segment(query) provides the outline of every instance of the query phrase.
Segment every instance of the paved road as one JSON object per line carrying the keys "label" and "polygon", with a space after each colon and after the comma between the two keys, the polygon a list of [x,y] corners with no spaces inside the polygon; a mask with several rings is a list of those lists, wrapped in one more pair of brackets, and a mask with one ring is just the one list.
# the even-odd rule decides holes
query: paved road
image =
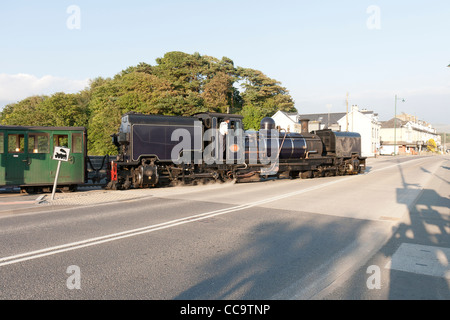
{"label": "paved road", "polygon": [[[369,160],[369,170],[365,175],[304,180],[277,180],[258,183],[205,185],[199,186],[110,192],[97,190],[58,195],[55,202],[46,201],[36,204],[30,196],[23,198],[12,195],[1,195],[0,202],[15,202],[6,209],[0,209],[0,299],[324,299],[377,299],[409,297],[397,294],[405,288],[419,289],[421,285],[412,285],[406,280],[424,276],[422,283],[439,283],[435,290],[430,288],[421,298],[448,298],[449,287],[447,250],[449,246],[449,200],[450,162],[449,157],[387,157]],[[405,258],[411,250],[436,255],[435,274],[425,276],[412,270],[402,270]],[[381,289],[369,289],[367,267],[380,266]],[[401,246],[405,243],[427,245],[427,247]],[[371,286],[378,285],[374,277]],[[21,199],[31,203],[18,203]]]}

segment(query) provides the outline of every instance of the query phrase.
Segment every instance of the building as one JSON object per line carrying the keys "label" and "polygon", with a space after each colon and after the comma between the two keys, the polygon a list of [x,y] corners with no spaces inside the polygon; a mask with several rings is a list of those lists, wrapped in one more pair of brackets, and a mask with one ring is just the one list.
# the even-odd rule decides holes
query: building
{"label": "building", "polygon": [[441,145],[441,138],[431,124],[427,123],[407,114],[402,114],[388,121],[382,122],[381,127],[381,146],[380,153],[384,155],[397,154],[418,154],[423,151],[426,151],[428,142],[431,138],[435,141],[438,147]]}
{"label": "building", "polygon": [[282,111],[278,111],[271,117],[273,118],[275,122],[277,127],[284,131],[291,132],[296,132],[300,133],[301,132],[301,128],[298,113],[289,113]]}
{"label": "building", "polygon": [[334,131],[343,131],[356,132],[361,135],[362,151],[362,156],[368,157],[372,157],[378,154],[380,146],[380,123],[378,119],[378,115],[372,111],[365,109],[360,110],[358,106],[352,106],[351,112],[311,114],[301,114],[298,119],[310,119],[309,131],[324,129],[330,129]]}

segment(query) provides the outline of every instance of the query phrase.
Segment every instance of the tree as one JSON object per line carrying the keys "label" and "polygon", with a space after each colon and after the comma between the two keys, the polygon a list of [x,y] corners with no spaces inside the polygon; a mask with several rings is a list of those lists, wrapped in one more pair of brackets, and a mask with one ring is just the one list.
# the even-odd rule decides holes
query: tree
{"label": "tree", "polygon": [[437,145],[434,139],[429,139],[427,143],[427,150],[431,152],[437,152]]}
{"label": "tree", "polygon": [[205,84],[204,89],[201,95],[205,102],[208,111],[218,112],[225,113],[229,112],[232,106],[233,92],[233,81],[230,76],[223,72],[219,72],[210,80]]}
{"label": "tree", "polygon": [[42,103],[48,97],[44,96],[32,96],[15,103],[6,105],[0,114],[0,124],[5,125],[21,125],[23,126],[40,125],[43,123],[43,119],[44,115],[40,111],[39,107]]}
{"label": "tree", "polygon": [[85,92],[74,94],[56,93],[51,96],[34,96],[23,100],[17,103],[8,105],[5,107],[0,116],[2,125],[42,126],[86,126],[89,118],[88,105],[88,100]]}
{"label": "tree", "polygon": [[259,122],[265,117],[271,116],[279,110],[289,112],[295,111],[294,102],[292,98],[289,94],[286,88],[282,87],[280,83],[277,81],[268,77],[260,71],[252,69],[238,68],[238,72],[241,80],[241,85],[245,91],[241,93],[243,100],[243,106],[241,114],[245,117],[250,117],[250,119],[244,119],[245,129],[255,129],[256,124],[258,124],[257,128],[259,128]]}
{"label": "tree", "polygon": [[50,97],[43,100],[39,107],[39,112],[41,121],[40,125],[47,126],[83,127],[87,125],[89,117],[88,107],[86,102],[82,100],[80,94],[66,94],[61,92],[55,94]]}

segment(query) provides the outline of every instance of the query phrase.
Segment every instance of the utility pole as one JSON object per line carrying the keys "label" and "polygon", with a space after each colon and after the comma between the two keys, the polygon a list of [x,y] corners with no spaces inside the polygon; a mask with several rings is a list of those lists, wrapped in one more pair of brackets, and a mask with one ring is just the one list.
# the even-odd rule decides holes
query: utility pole
{"label": "utility pole", "polygon": [[395,108],[394,125],[394,156],[398,155],[397,154],[396,148],[397,148],[396,132],[397,126],[397,100],[402,100],[402,102],[405,102],[405,99],[398,98],[396,94],[395,97]]}
{"label": "utility pole", "polygon": [[347,92],[346,102],[346,106],[347,110],[346,111],[346,132],[350,131],[349,130],[348,116],[349,110],[348,111],[349,105],[349,93]]}

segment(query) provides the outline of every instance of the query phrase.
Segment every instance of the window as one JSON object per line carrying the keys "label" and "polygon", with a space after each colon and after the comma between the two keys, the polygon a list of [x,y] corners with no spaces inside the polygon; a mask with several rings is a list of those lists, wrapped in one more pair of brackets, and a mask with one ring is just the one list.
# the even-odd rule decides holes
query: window
{"label": "window", "polygon": [[54,147],[68,147],[68,135],[61,135],[55,134],[53,137],[53,141]]}
{"label": "window", "polygon": [[29,134],[28,143],[28,153],[40,154],[49,153],[49,134],[45,133],[32,133],[34,134]]}
{"label": "window", "polygon": [[4,152],[4,133],[0,133],[0,154],[3,154]]}
{"label": "window", "polygon": [[8,134],[8,153],[24,153],[25,143],[25,138],[24,134]]}
{"label": "window", "polygon": [[72,148],[71,152],[74,153],[83,153],[83,135],[80,133],[73,133],[72,136]]}

